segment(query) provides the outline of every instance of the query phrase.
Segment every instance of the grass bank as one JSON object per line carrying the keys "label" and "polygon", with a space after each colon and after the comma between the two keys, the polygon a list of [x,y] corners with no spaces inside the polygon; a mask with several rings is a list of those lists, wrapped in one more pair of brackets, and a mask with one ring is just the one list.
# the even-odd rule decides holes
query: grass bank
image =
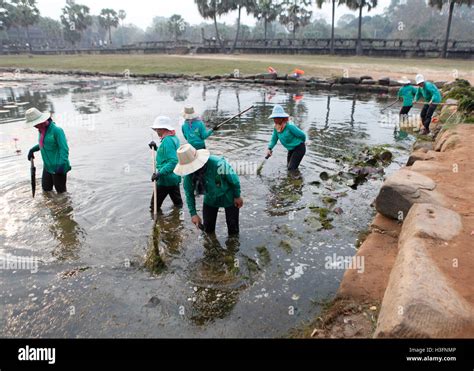
{"label": "grass bank", "polygon": [[0,56],[0,67],[27,68],[57,70],[80,70],[93,72],[114,73],[122,73],[125,69],[136,74],[167,73],[174,73],[212,75],[230,73],[237,69],[243,74],[253,74],[265,72],[270,65],[282,74],[289,73],[296,67],[304,69],[307,75],[312,76],[325,77],[346,75],[351,76],[371,75],[374,79],[386,76],[397,78],[405,75],[414,78],[415,73],[424,73],[428,79],[451,81],[456,77],[463,78],[474,84],[474,74],[471,60],[417,59],[356,57],[327,56],[313,55],[242,55],[164,55],[160,54],[146,55],[111,55],[64,55],[44,56],[32,55]]}

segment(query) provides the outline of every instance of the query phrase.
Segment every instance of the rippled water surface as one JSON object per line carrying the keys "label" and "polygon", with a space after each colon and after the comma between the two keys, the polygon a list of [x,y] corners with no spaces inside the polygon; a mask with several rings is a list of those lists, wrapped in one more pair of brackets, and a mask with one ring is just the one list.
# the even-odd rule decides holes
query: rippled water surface
{"label": "rippled water surface", "polygon": [[[351,256],[355,254],[358,233],[366,228],[374,215],[370,204],[378,191],[383,178],[374,176],[354,190],[343,181],[321,181],[320,173],[336,174],[347,169],[342,157],[358,154],[364,146],[388,144],[396,159],[384,171],[390,173],[404,162],[412,138],[394,135],[393,129],[381,126],[381,108],[388,103],[386,98],[367,95],[337,95],[333,93],[288,91],[265,87],[203,83],[138,81],[92,80],[64,79],[48,86],[34,85],[0,89],[2,104],[0,111],[0,254],[38,258],[38,272],[22,269],[0,269],[0,322],[3,336],[78,337],[268,337],[281,336],[320,313],[320,303],[335,293],[343,274],[342,269],[327,269],[325,258],[332,255]],[[212,153],[225,156],[241,173],[242,194],[245,204],[241,212],[241,234],[239,239],[227,239],[224,214],[219,214],[216,238],[204,237],[191,224],[187,208],[183,219],[167,198],[155,229],[148,210],[151,193],[151,154],[146,144],[152,139],[151,123],[158,114],[171,116],[177,122],[184,104],[191,104],[213,125],[252,105],[256,108],[226,125],[206,142]],[[25,110],[31,106],[54,111],[55,121],[65,130],[69,143],[72,168],[68,180],[68,195],[44,194],[39,187],[43,161],[37,156],[37,196],[32,199],[27,152],[37,141],[37,130],[27,128],[21,120]],[[308,136],[308,152],[302,163],[300,177],[289,177],[285,169],[286,152],[279,144],[258,177],[254,171],[262,162],[273,125],[267,118],[275,103],[283,104]],[[319,231],[313,207],[327,207],[324,197],[334,197],[343,214],[330,213],[332,229]]]}

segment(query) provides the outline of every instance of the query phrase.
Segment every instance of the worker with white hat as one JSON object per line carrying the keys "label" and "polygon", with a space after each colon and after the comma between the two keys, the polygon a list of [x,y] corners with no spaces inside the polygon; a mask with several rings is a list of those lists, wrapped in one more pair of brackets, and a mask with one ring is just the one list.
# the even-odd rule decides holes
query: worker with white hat
{"label": "worker with white hat", "polygon": [[288,151],[287,160],[287,166],[288,170],[293,171],[297,170],[306,152],[306,147],[305,143],[306,139],[306,134],[295,125],[289,121],[289,116],[280,105],[275,105],[269,119],[273,119],[274,123],[274,128],[271,140],[268,146],[267,154],[267,158],[271,157],[273,153],[273,149],[279,140]]}
{"label": "worker with white hat", "polygon": [[398,82],[403,85],[399,90],[397,96],[398,99],[402,98],[403,100],[402,107],[400,111],[400,116],[407,116],[412,107],[414,99],[418,90],[417,88],[411,85],[411,81],[404,76]]}
{"label": "worker with white hat", "polygon": [[194,148],[198,149],[205,149],[206,147],[205,141],[209,136],[213,134],[213,129],[207,129],[204,123],[199,117],[192,106],[186,106],[183,113],[183,117],[185,120],[182,125],[182,132],[184,137]]}
{"label": "worker with white hat", "polygon": [[[159,116],[154,121],[151,127],[158,135],[161,140],[160,147],[153,141],[148,144],[150,148],[156,150],[156,169],[152,176],[151,180],[155,182],[156,186],[157,204],[157,209],[160,209],[165,198],[169,195],[175,207],[181,208],[183,204],[179,186],[181,181],[181,177],[175,174],[173,171],[178,162],[177,151],[180,145],[180,141],[176,135],[175,130],[170,118],[165,116]],[[154,198],[152,195],[150,208],[153,213]]]}
{"label": "worker with white hat", "polygon": [[420,114],[424,129],[421,134],[427,134],[430,132],[429,128],[432,118],[433,114],[437,108],[437,104],[441,103],[442,98],[441,94],[439,90],[434,83],[425,80],[424,76],[419,73],[416,77],[416,83],[419,88],[415,97],[416,103],[423,96],[425,103]]}
{"label": "worker with white hat", "polygon": [[30,108],[25,112],[26,123],[29,127],[33,127],[39,130],[39,143],[30,149],[28,156],[28,161],[34,160],[34,153],[40,150],[42,157],[44,166],[42,176],[42,189],[47,192],[55,188],[58,193],[63,193],[67,191],[66,183],[67,181],[67,173],[72,169],[69,160],[69,149],[64,131],[54,123],[49,112],[42,112],[35,108]]}
{"label": "worker with white hat", "polygon": [[[243,205],[239,178],[229,163],[222,157],[212,156],[208,150],[204,149],[198,150],[189,144],[184,144],[178,149],[177,154],[179,162],[173,172],[180,176],[184,176],[184,180],[183,185],[187,203],[192,219],[192,223],[207,233],[214,233],[219,208],[223,207],[225,210],[226,220],[229,236],[236,235],[239,233],[239,210]],[[195,191],[203,187],[204,195],[202,212],[203,214],[203,223],[197,212],[195,198]]]}

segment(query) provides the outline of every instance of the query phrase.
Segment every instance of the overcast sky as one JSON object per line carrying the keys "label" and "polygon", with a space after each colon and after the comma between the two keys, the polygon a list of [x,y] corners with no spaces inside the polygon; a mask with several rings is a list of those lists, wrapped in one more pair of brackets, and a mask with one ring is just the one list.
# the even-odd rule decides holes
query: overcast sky
{"label": "overcast sky", "polygon": [[[153,17],[158,16],[168,17],[174,14],[180,14],[188,23],[197,24],[203,21],[198,12],[194,0],[98,0],[76,0],[76,2],[88,6],[91,10],[91,14],[98,14],[102,8],[111,8],[116,10],[123,9],[127,12],[127,17],[124,23],[132,23],[144,29],[150,25]],[[37,0],[40,11],[43,16],[47,16],[59,20],[61,9],[65,6],[66,0]],[[331,4],[327,2],[320,11],[314,4],[312,9],[315,14],[321,16],[329,23],[331,23]],[[384,8],[389,6],[391,0],[379,0],[379,6],[370,12],[370,15],[378,14],[382,13]],[[234,12],[220,19],[221,22],[234,23],[238,13]],[[351,13],[345,6],[336,7],[336,19],[340,16],[346,13]],[[242,21],[244,24],[252,25],[256,22],[254,18],[245,14]],[[365,10],[363,14],[368,14]]]}

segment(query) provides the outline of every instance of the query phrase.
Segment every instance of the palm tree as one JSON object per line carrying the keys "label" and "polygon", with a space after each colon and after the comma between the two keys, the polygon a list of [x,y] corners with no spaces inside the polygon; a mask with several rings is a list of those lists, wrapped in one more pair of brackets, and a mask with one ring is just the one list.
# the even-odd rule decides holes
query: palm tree
{"label": "palm tree", "polygon": [[474,4],[472,0],[429,0],[429,6],[436,7],[441,10],[444,4],[449,4],[449,11],[448,22],[445,40],[442,53],[442,58],[447,58],[447,51],[450,32],[453,12],[455,4],[458,4],[459,6],[466,5],[470,7]]}
{"label": "palm tree", "polygon": [[82,5],[74,3],[69,2],[62,10],[62,15],[60,16],[61,22],[64,27],[64,36],[67,41],[71,42],[74,48],[75,44],[80,41],[82,37],[82,32],[87,29],[88,26],[92,24],[92,19],[90,15],[90,11],[89,7]]}
{"label": "palm tree", "polygon": [[255,16],[259,21],[262,20],[264,21],[264,40],[267,41],[267,32],[268,24],[276,20],[280,14],[282,10],[282,5],[271,0],[257,0],[255,8],[253,12]]}
{"label": "palm tree", "polygon": [[119,18],[117,13],[114,9],[106,8],[101,10],[101,12],[99,16],[99,22],[101,26],[108,30],[109,38],[109,45],[113,44],[112,43],[111,32],[111,28],[113,27],[117,27],[119,23]]}
{"label": "palm tree", "polygon": [[127,15],[125,10],[121,9],[118,13],[118,18],[120,19],[121,25],[121,44],[123,47],[124,41],[124,36],[123,32],[124,21]]}
{"label": "palm tree", "polygon": [[174,36],[175,42],[177,42],[180,35],[181,36],[184,32],[185,22],[181,15],[174,14],[169,18],[168,23],[168,29],[173,36]]}
{"label": "palm tree", "polygon": [[230,52],[231,54],[235,50],[238,40],[240,31],[241,21],[241,12],[243,8],[246,8],[248,14],[253,13],[255,9],[256,4],[256,0],[227,0],[223,2],[222,14],[225,14],[231,11],[236,10],[238,11],[237,26],[236,34],[232,48]]}
{"label": "palm tree", "polygon": [[358,36],[356,50],[356,55],[362,55],[363,51],[362,46],[361,36],[362,24],[362,12],[364,7],[367,7],[369,13],[371,9],[376,7],[378,2],[377,0],[340,0],[340,4],[344,4],[352,10],[359,10]]}
{"label": "palm tree", "polygon": [[216,0],[195,0],[196,5],[198,6],[198,10],[201,16],[205,19],[213,19],[216,33],[216,37],[219,43],[221,50],[224,51],[224,45],[219,34],[217,22],[217,17],[224,13],[222,11],[223,7],[222,1]]}
{"label": "palm tree", "polygon": [[283,3],[284,13],[280,15],[280,22],[287,26],[292,33],[295,40],[296,36],[296,32],[298,28],[306,26],[310,21],[312,15],[312,11],[307,10],[306,7],[311,5],[311,0],[285,0]]}
{"label": "palm tree", "polygon": [[316,0],[316,2],[317,6],[321,9],[323,4],[326,2],[332,2],[332,18],[331,35],[330,54],[334,54],[334,42],[335,22],[335,10],[336,0]]}
{"label": "palm tree", "polygon": [[13,14],[12,14],[14,10],[10,4],[3,0],[0,0],[0,30],[2,30],[9,29],[12,25],[13,18]]}
{"label": "palm tree", "polygon": [[25,28],[29,47],[30,53],[32,50],[32,46],[30,40],[29,30],[29,26],[37,23],[40,14],[39,10],[36,5],[36,0],[12,0],[13,10],[14,23]]}

